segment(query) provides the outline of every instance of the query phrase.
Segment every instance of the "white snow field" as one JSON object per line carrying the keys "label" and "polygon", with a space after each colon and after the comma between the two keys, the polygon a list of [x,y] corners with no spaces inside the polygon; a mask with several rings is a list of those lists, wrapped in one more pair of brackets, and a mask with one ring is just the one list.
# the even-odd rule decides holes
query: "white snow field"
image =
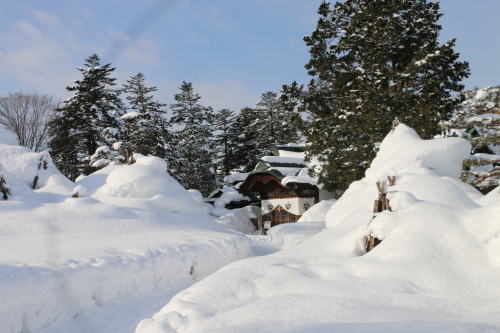
{"label": "white snow field", "polygon": [[[7,201],[0,197],[0,333],[27,333],[46,328],[51,322],[62,332],[71,332],[70,326],[58,325],[82,314],[87,317],[87,324],[92,324],[92,310],[123,298],[133,302],[149,303],[140,295],[148,295],[156,290],[164,290],[167,294],[189,284],[189,281],[202,279],[228,263],[251,255],[251,240],[244,235],[226,230],[213,220],[188,192],[166,173],[166,164],[162,159],[137,155],[137,163],[129,166],[110,166],[73,183],[58,172],[47,153],[33,153],[29,149],[0,143],[0,176],[4,177],[10,192]],[[122,325],[101,319],[103,332],[113,332],[108,328]],[[151,295],[166,302],[170,298],[156,293]],[[128,324],[131,332],[142,317]],[[153,314],[157,309],[143,312],[143,317]],[[37,175],[37,189],[32,189]],[[114,306],[119,312],[124,306]]]}
{"label": "white snow field", "polygon": [[[228,265],[178,294],[160,311],[151,318],[144,319],[136,328],[136,333],[195,332],[481,332],[500,332],[500,195],[498,189],[484,198],[477,190],[458,181],[461,161],[469,155],[470,146],[467,141],[457,138],[421,140],[411,128],[400,124],[385,139],[365,178],[352,184],[343,196],[326,213],[326,229],[297,245],[267,256],[242,260]],[[392,211],[373,214],[373,205],[378,196],[376,181],[385,180],[387,176],[396,176],[396,184],[387,189]],[[363,238],[369,233],[383,241],[367,254]]]}

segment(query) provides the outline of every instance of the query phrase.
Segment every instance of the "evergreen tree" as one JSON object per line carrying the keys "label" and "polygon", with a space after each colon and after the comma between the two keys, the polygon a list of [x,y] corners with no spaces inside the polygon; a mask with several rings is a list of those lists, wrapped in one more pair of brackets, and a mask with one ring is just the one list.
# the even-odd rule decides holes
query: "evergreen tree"
{"label": "evergreen tree", "polygon": [[242,172],[249,172],[253,170],[258,163],[261,157],[270,154],[270,143],[262,128],[261,116],[260,112],[249,107],[245,107],[240,112],[231,126],[229,130],[229,135],[234,141],[234,147],[233,154],[235,163],[233,169],[236,169]]}
{"label": "evergreen tree", "polygon": [[483,88],[482,90],[477,88],[464,92],[465,100],[455,112],[451,119],[443,123],[445,131],[444,136],[460,136],[470,141],[472,145],[472,154],[480,154],[464,161],[464,167],[462,171],[462,180],[476,187],[484,193],[488,192],[500,184],[500,86]]}
{"label": "evergreen tree", "polygon": [[145,87],[145,77],[142,73],[138,73],[130,78],[124,86],[124,92],[128,94],[127,99],[131,105],[128,108],[129,112],[122,117],[124,130],[122,135],[120,147],[121,155],[127,163],[130,163],[130,158],[133,153],[139,153],[145,155],[152,155],[166,159],[171,156],[175,155],[172,143],[171,125],[166,118],[166,112],[163,108],[167,105],[154,100],[152,93],[158,90],[156,87]]}
{"label": "evergreen tree", "polygon": [[[461,102],[451,94],[461,91],[464,86],[458,83],[469,74],[468,63],[458,61],[458,54],[453,51],[455,39],[439,46],[438,37],[441,26],[437,24],[439,17],[439,3],[429,3],[425,0],[347,0],[343,3],[337,2],[332,9],[326,0],[320,6],[318,12],[320,16],[316,30],[304,39],[310,50],[311,59],[305,67],[313,78],[304,93],[302,108],[310,112],[312,119],[307,125],[308,157],[316,156],[324,165],[318,170],[319,180],[328,190],[345,189],[353,181],[361,178],[376,152],[377,145],[391,128],[391,121],[397,118],[412,127],[424,138],[429,138],[438,133],[440,121],[449,118],[453,110]],[[300,95],[296,86],[283,88],[285,94]]]}
{"label": "evergreen tree", "polygon": [[276,144],[284,144],[298,141],[299,137],[298,130],[292,121],[292,112],[284,108],[282,103],[275,92],[269,91],[262,94],[256,110],[260,113],[260,118],[261,138],[265,141],[267,145]]}
{"label": "evergreen tree", "polygon": [[171,105],[171,109],[173,113],[171,120],[175,127],[179,128],[176,132],[178,143],[180,158],[171,162],[171,169],[173,177],[182,184],[185,188],[192,189],[197,189],[204,195],[208,195],[217,187],[215,162],[216,158],[212,133],[213,129],[214,116],[212,108],[203,106],[197,103],[202,98],[197,94],[195,94],[191,83],[183,82],[180,88],[181,93],[175,95],[175,99],[177,103]]}
{"label": "evergreen tree", "polygon": [[217,172],[219,176],[219,180],[222,180],[224,176],[229,175],[231,170],[238,166],[234,158],[234,147],[236,142],[236,138],[230,134],[234,134],[230,130],[235,120],[234,112],[228,109],[221,109],[215,115],[215,119],[214,128],[216,132],[215,139],[217,158]]}
{"label": "evergreen tree", "polygon": [[482,89],[475,88],[464,92],[463,95],[465,99],[454,113],[451,119],[443,123],[444,127],[449,133],[460,132],[460,136],[463,136],[471,142],[473,149],[473,153],[500,154],[500,86],[495,86]]}
{"label": "evergreen tree", "polygon": [[109,77],[115,69],[109,64],[101,65],[99,57],[95,54],[85,60],[85,68],[78,68],[84,79],[74,81],[74,85],[67,87],[67,91],[75,91],[74,95],[65,101],[63,106],[57,110],[54,118],[50,124],[50,132],[51,140],[49,144],[54,162],[59,169],[67,176],[73,180],[80,174],[88,175],[97,169],[98,165],[91,165],[92,156],[104,147],[110,147],[117,139],[120,129],[119,119],[122,114],[123,106],[119,96],[121,91],[114,88],[116,79]]}

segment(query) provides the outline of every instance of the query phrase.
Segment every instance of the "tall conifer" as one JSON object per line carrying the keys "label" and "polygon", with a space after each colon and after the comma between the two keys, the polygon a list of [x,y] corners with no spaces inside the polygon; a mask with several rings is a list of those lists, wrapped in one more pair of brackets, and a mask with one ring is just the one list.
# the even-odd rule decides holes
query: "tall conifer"
{"label": "tall conifer", "polygon": [[154,100],[152,93],[157,91],[157,87],[147,87],[145,84],[145,77],[143,73],[138,73],[130,78],[124,86],[124,92],[129,95],[125,98],[129,101],[128,113],[122,116],[124,131],[122,137],[120,149],[126,161],[129,161],[132,154],[137,153],[145,155],[152,155],[166,159],[168,155],[176,154],[173,153],[171,126],[166,117],[165,104]]}
{"label": "tall conifer", "polygon": [[74,85],[66,87],[68,91],[76,92],[73,96],[64,101],[62,107],[56,110],[56,114],[50,125],[51,140],[49,145],[55,164],[65,175],[74,180],[80,174],[88,175],[97,169],[91,165],[91,158],[99,148],[111,146],[117,139],[120,129],[119,119],[123,112],[123,106],[120,96],[121,91],[114,88],[116,79],[109,76],[116,70],[109,64],[101,65],[99,57],[95,54],[85,60],[84,68],[77,68],[84,77],[80,80],[74,81]]}
{"label": "tall conifer", "polygon": [[[430,3],[425,0],[347,0],[335,3],[332,8],[325,0],[320,6],[318,12],[320,16],[316,30],[304,39],[309,48],[311,59],[305,67],[313,78],[304,93],[302,108],[308,110],[312,117],[306,136],[309,142],[308,157],[316,156],[325,164],[318,170],[320,182],[325,184],[327,189],[344,189],[354,180],[361,178],[376,152],[377,144],[390,129],[392,120],[396,118],[416,129],[422,137],[429,138],[439,131],[439,123],[450,116],[453,110],[461,101],[452,94],[462,90],[461,80],[469,75],[468,62],[458,61],[459,54],[453,51],[455,39],[441,45],[437,42],[441,26],[437,23],[440,16],[438,3]],[[284,87],[285,99],[294,88]]]}
{"label": "tall conifer", "polygon": [[171,105],[171,109],[173,113],[171,121],[175,128],[177,128],[176,132],[181,159],[173,160],[170,167],[173,176],[178,181],[186,188],[197,189],[205,195],[210,194],[217,186],[215,161],[216,157],[213,138],[213,129],[214,115],[211,107],[204,107],[198,103],[201,98],[198,94],[194,93],[192,83],[183,82],[180,88],[181,92],[174,97],[177,103]]}
{"label": "tall conifer", "polygon": [[217,154],[217,172],[221,181],[225,175],[229,175],[231,170],[237,166],[234,156],[234,150],[237,139],[231,131],[231,127],[236,118],[233,111],[228,109],[221,109],[215,115],[215,121],[214,125],[216,150]]}

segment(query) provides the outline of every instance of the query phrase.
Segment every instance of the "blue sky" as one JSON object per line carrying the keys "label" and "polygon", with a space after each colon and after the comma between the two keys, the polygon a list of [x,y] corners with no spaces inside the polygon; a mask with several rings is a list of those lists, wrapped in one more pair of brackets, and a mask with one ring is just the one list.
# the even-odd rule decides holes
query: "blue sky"
{"label": "blue sky", "polygon": [[[159,87],[155,97],[165,103],[173,103],[173,97],[182,81],[192,82],[196,92],[202,96],[201,103],[218,109],[227,108],[238,110],[245,106],[255,106],[262,92],[279,90],[282,85],[296,80],[301,83],[307,83],[309,79],[303,66],[308,62],[308,50],[301,38],[314,30],[317,20],[317,9],[321,0],[149,0],[137,1],[117,0],[55,1],[3,0],[0,10],[0,94],[21,90],[53,94],[64,99],[71,95],[64,88],[82,75],[75,68],[83,65],[84,59],[94,53],[101,55],[103,63],[111,62],[116,69],[115,73],[120,85],[132,75],[141,72],[145,74],[149,84]],[[441,43],[453,38],[458,38],[456,50],[461,53],[461,59],[470,62],[472,76],[463,83],[469,88],[500,84],[500,44],[497,37],[500,32],[500,0],[442,0],[441,4],[442,20]]]}

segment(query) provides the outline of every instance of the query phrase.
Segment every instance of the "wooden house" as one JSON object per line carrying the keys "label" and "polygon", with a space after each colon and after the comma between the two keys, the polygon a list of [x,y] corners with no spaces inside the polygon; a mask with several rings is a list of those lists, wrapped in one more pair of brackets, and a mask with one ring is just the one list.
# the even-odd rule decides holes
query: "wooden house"
{"label": "wooden house", "polygon": [[312,178],[307,174],[308,166],[304,161],[304,155],[301,145],[291,144],[277,146],[272,150],[273,156],[264,156],[255,170],[248,174],[243,182],[239,183],[236,187],[239,192],[250,198],[254,203],[259,202],[262,213],[262,222],[270,227],[284,223],[296,222],[310,207],[322,200],[333,198],[333,194],[318,187],[317,180]]}

